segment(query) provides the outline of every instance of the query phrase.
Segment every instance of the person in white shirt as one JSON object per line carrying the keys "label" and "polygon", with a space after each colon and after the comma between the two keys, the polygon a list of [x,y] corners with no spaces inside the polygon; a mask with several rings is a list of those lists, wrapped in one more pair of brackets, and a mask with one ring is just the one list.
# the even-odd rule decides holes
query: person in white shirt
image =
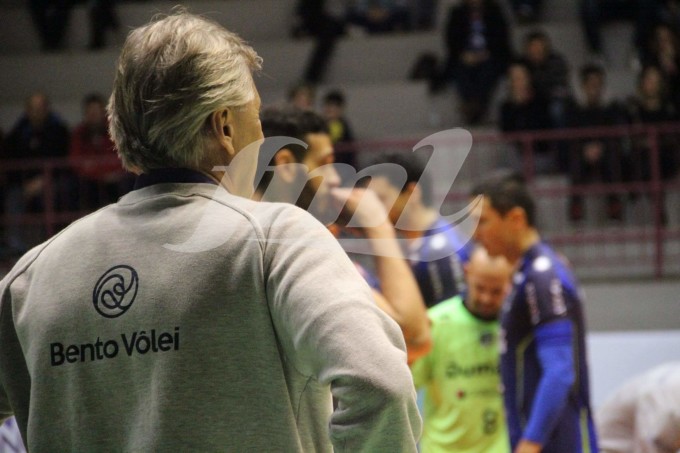
{"label": "person in white shirt", "polygon": [[680,362],[671,362],[653,368],[629,380],[613,393],[596,413],[596,421],[602,453],[674,453],[680,451]]}

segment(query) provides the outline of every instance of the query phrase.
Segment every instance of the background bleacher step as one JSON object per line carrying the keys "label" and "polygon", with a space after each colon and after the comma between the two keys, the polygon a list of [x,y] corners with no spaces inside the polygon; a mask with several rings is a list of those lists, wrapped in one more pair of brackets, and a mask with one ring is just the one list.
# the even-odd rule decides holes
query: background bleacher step
{"label": "background bleacher step", "polygon": [[[256,42],[287,39],[291,30],[295,0],[249,0],[245,1],[231,0],[196,0],[183,3],[191,12],[209,17],[236,32],[249,41]],[[0,54],[12,54],[29,52],[38,53],[40,48],[26,2],[13,6],[1,5],[0,24]],[[154,1],[117,3],[116,9],[121,25],[120,35],[110,37],[120,43],[128,30],[148,22],[155,14],[168,14],[174,6],[182,2]],[[89,23],[86,4],[82,4],[72,8],[66,39],[67,47],[71,49],[85,49],[88,43]]]}

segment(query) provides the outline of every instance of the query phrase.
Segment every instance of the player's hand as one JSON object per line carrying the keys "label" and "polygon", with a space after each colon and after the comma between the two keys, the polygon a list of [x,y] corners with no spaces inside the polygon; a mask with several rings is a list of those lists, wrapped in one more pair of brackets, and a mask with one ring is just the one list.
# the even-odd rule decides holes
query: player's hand
{"label": "player's hand", "polygon": [[513,453],[540,453],[542,449],[541,444],[524,439],[522,439],[516,447]]}
{"label": "player's hand", "polygon": [[361,188],[332,188],[331,195],[335,203],[342,207],[341,213],[341,217],[346,221],[341,223],[346,227],[365,229],[381,227],[389,223],[388,216],[383,204],[372,190]]}

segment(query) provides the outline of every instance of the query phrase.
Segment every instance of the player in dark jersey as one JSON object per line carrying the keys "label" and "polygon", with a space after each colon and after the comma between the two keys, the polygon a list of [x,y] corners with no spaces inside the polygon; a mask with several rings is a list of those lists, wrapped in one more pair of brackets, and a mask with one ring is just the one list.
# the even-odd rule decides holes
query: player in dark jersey
{"label": "player in dark jersey", "polygon": [[[441,217],[439,212],[432,205],[432,180],[425,174],[423,164],[414,154],[390,153],[375,159],[372,163],[370,188],[374,190],[388,209],[391,222],[398,226],[402,225],[406,228],[399,230],[400,235],[408,240],[408,258],[426,304],[429,307],[462,293],[465,285],[463,265],[469,261],[471,246],[455,228]],[[396,164],[406,171],[406,182],[402,181],[403,175],[385,169],[384,163]]]}
{"label": "player in dark jersey", "polygon": [[568,266],[541,238],[535,226],[535,205],[524,183],[518,177],[500,176],[488,180],[473,189],[473,195],[483,195],[483,200],[475,238],[493,255],[503,255],[516,266],[512,292],[504,304],[501,320],[501,371],[511,444],[515,453],[543,452],[552,453],[575,453],[597,451],[597,441],[591,414],[582,299],[575,277]]}

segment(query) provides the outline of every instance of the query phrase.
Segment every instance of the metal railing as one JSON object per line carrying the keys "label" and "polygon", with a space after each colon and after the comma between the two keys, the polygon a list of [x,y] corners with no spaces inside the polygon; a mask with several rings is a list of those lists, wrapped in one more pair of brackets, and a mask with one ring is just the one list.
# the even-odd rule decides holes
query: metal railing
{"label": "metal railing", "polygon": [[[582,278],[623,278],[680,276],[680,177],[663,177],[661,153],[674,154],[676,171],[680,170],[680,123],[665,123],[653,125],[632,125],[521,132],[504,134],[496,131],[473,131],[472,150],[461,170],[459,178],[447,195],[453,210],[463,206],[468,199],[470,186],[492,171],[505,167],[520,172],[528,182],[537,201],[539,222],[544,237],[563,251]],[[618,147],[616,158],[632,160],[629,165],[649,165],[648,173],[635,171],[630,174],[623,173],[609,181],[596,180],[587,182],[574,181],[568,170],[541,172],[536,164],[538,143],[557,161],[565,149],[569,164],[578,159],[579,145],[592,140],[613,141]],[[610,195],[619,197],[627,214],[619,221],[596,221],[591,219],[581,222],[571,222],[568,212],[571,198],[579,195],[592,202]],[[379,140],[354,144],[362,155],[387,151],[422,152],[412,148],[425,137],[411,139]],[[515,156],[515,162],[508,162],[507,156]]]}
{"label": "metal railing", "polygon": [[[543,236],[563,251],[583,277],[659,277],[680,275],[680,186],[679,178],[663,178],[662,154],[671,142],[670,152],[680,155],[680,141],[674,141],[680,134],[680,123],[667,124],[605,127],[501,134],[497,132],[474,132],[472,149],[453,188],[438,188],[447,191],[448,208],[453,209],[465,202],[471,184],[500,167],[513,167],[524,174],[538,202],[538,213]],[[83,180],[70,170],[72,162],[66,159],[0,161],[0,193],[5,197],[11,181],[27,180],[25,175],[41,176],[43,184],[37,209],[17,215],[5,211],[0,218],[0,229],[7,231],[10,225],[19,225],[34,230],[29,246],[50,237],[67,224],[96,208],[97,203],[86,205],[82,202]],[[622,177],[617,180],[574,183],[566,173],[540,173],[536,164],[538,143],[556,156],[564,149],[570,162],[577,157],[577,145],[589,140],[614,140],[620,148],[620,158],[630,157],[634,147],[644,143],[643,159],[649,166],[648,175],[640,178]],[[603,199],[612,195],[620,197],[629,214],[617,222],[596,222],[591,219],[575,225],[566,213],[571,197],[580,196],[592,200]],[[380,151],[410,151],[424,136],[411,139],[393,139],[356,142],[352,147],[361,158]],[[64,180],[80,190],[62,193]],[[641,199],[647,207],[644,215],[637,215]]]}

